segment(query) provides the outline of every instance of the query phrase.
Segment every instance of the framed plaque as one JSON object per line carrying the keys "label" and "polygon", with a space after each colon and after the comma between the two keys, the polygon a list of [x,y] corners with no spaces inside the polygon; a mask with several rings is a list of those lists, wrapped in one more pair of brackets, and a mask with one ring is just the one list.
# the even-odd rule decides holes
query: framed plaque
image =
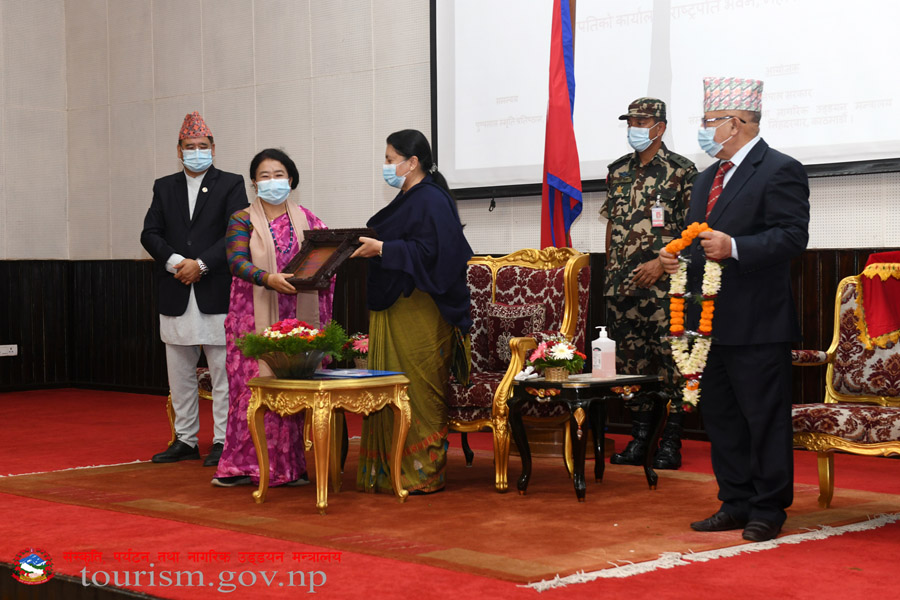
{"label": "framed plaque", "polygon": [[298,290],[324,289],[328,287],[333,276],[341,264],[361,245],[358,240],[359,236],[375,237],[376,233],[373,229],[363,228],[359,229],[320,229],[303,231],[304,239],[298,252],[285,267],[284,272],[293,274],[286,280]]}

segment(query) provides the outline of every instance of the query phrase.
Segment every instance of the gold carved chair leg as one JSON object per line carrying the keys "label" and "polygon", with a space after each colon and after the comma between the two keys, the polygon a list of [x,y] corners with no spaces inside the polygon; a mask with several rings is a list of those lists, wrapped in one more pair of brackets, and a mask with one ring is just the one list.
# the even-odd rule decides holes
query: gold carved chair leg
{"label": "gold carved chair leg", "polygon": [[510,435],[507,422],[504,419],[502,423],[495,423],[492,429],[493,433],[493,439],[495,463],[495,487],[498,492],[506,492],[508,488],[508,474]]}
{"label": "gold carved chair leg", "polygon": [[176,433],[174,424],[175,416],[172,399],[171,392],[168,396],[166,408],[167,414],[169,421],[171,433],[171,438],[168,444],[170,447],[176,439]]}
{"label": "gold carved chair leg", "polygon": [[833,497],[834,489],[834,454],[831,452],[818,452],[817,460],[818,464],[818,471],[820,494],[818,499],[818,503],[821,508],[829,508]]}

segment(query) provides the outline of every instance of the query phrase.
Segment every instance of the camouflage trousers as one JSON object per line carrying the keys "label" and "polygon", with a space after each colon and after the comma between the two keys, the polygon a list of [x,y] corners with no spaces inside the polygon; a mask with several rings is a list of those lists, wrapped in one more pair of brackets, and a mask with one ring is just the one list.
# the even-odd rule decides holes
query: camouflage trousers
{"label": "camouflage trousers", "polygon": [[[682,381],[673,360],[670,345],[662,340],[668,333],[667,299],[624,296],[606,296],[606,319],[608,336],[616,342],[616,369],[618,374],[657,374],[664,379],[660,389],[672,403],[670,412],[681,412]],[[640,396],[629,407],[633,410],[648,410],[653,406],[648,402],[640,402]]]}

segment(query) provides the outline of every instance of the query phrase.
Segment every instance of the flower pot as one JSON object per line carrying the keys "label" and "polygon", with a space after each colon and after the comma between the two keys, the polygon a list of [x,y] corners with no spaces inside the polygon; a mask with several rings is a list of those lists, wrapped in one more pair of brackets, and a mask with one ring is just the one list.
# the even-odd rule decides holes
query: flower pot
{"label": "flower pot", "polygon": [[289,355],[282,352],[272,352],[261,355],[260,358],[270,367],[277,378],[284,379],[308,379],[312,377],[324,358],[326,352],[319,350],[310,350],[299,354]]}
{"label": "flower pot", "polygon": [[550,381],[566,381],[569,377],[569,371],[564,367],[546,367],[544,370],[544,376],[545,380]]}
{"label": "flower pot", "polygon": [[364,370],[368,370],[368,364],[367,357],[357,357],[352,360],[354,360],[355,368]]}

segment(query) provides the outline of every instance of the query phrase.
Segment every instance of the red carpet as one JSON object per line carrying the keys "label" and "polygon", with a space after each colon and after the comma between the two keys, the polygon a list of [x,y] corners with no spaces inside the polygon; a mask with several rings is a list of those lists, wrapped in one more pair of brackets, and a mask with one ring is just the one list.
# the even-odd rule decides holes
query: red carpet
{"label": "red carpet", "polygon": [[[874,590],[894,576],[884,564],[859,558],[884,556],[897,550],[897,524],[882,529],[793,546],[783,546],[766,552],[654,572],[622,580],[605,580],[546,592],[541,596],[594,597],[601,594],[619,597],[648,593],[660,598],[705,597],[808,597],[840,589],[842,597],[855,597],[841,581],[850,578],[856,591]],[[110,464],[146,458],[166,445],[168,425],[162,407],[165,398],[64,390],[0,395],[0,412],[8,423],[19,423],[5,439],[0,473],[27,473],[90,464]],[[0,499],[6,513],[23,517],[15,526],[9,519],[2,525],[3,542],[0,560],[7,562],[25,546],[43,547],[54,556],[58,572],[76,574],[80,571],[62,559],[65,552],[96,548],[108,556],[129,549],[176,549],[184,553],[214,549],[236,553],[244,551],[315,552],[315,548],[302,544],[213,528],[147,517],[4,495]],[[361,581],[381,597],[426,596],[495,597],[536,597],[534,592],[501,581],[344,550],[340,564],[317,564],[327,576],[327,583],[317,591],[328,597],[359,597]],[[900,493],[900,461],[844,456],[837,456],[838,487],[893,494]],[[512,511],[540,496],[561,493],[560,508],[565,515],[546,525],[551,529],[571,525],[579,510],[567,481],[534,481],[527,497],[489,495],[507,501]],[[685,448],[685,467],[675,479],[709,470],[705,444],[690,441]],[[798,483],[815,484],[815,456],[810,453],[798,453]],[[349,491],[337,496],[351,519],[369,497]],[[140,590],[161,597],[217,597],[172,587]],[[261,581],[251,588],[241,589],[238,597],[284,597]],[[707,505],[683,508],[684,520],[705,516],[715,502],[711,496]],[[599,487],[589,486],[587,506],[600,506],[602,491],[612,480]],[[272,490],[264,509],[281,492],[313,493],[308,488],[299,490]],[[797,565],[813,561],[818,567],[804,574],[796,572]],[[391,502],[391,509],[407,510],[386,497],[375,497],[376,506]],[[23,406],[31,416],[35,405],[40,405],[40,416],[21,418]],[[475,447],[482,447],[488,436],[469,436]],[[481,452],[475,460],[489,468],[489,458]],[[658,491],[677,485],[664,478]],[[249,490],[242,488],[236,494],[242,503]],[[835,495],[836,508],[850,496]],[[518,474],[517,458],[512,459],[512,477]],[[463,471],[459,458],[450,468]],[[111,560],[104,569],[122,565]],[[434,498],[454,496],[451,490]],[[412,498],[423,504],[432,498]],[[308,562],[299,565],[304,569],[315,567]],[[798,493],[810,493],[800,484]],[[628,507],[615,507],[621,515]],[[531,545],[542,537],[531,536]],[[278,568],[267,562],[269,572]],[[534,547],[539,554],[543,541]]]}

